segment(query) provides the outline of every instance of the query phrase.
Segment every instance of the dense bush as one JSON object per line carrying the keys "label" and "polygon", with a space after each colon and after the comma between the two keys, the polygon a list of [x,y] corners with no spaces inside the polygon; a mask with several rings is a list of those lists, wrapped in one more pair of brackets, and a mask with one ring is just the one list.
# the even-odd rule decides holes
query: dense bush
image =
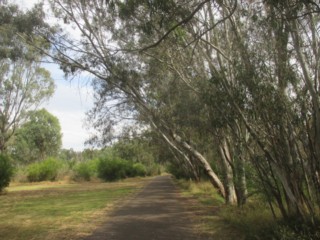
{"label": "dense bush", "polygon": [[74,179],[77,180],[81,180],[90,181],[92,176],[92,172],[88,163],[86,162],[82,162],[84,163],[79,163],[74,169]]}
{"label": "dense bush", "polygon": [[98,177],[106,181],[114,181],[128,177],[143,176],[147,175],[146,174],[146,170],[144,165],[140,163],[133,164],[129,161],[118,158],[112,157],[114,158],[108,157],[104,158],[102,158],[99,160],[97,169],[98,173]]}
{"label": "dense bush", "polygon": [[26,172],[27,167],[23,166],[18,166],[14,169],[14,173],[12,178],[11,181],[14,182],[24,183],[28,182],[27,175],[27,170]]}
{"label": "dense bush", "polygon": [[49,158],[41,162],[31,164],[27,169],[27,177],[30,182],[45,181],[53,181],[57,178],[59,170],[61,167],[61,163],[55,159],[53,158]]}
{"label": "dense bush", "polygon": [[153,163],[146,167],[146,174],[147,176],[151,176],[160,175],[162,171],[162,166],[156,163]]}
{"label": "dense bush", "polygon": [[177,165],[178,164],[169,163],[167,166],[167,171],[171,174],[177,179],[190,179],[190,177],[191,175],[185,171],[184,170],[181,166]]}
{"label": "dense bush", "polygon": [[89,160],[91,161],[82,162],[76,165],[74,169],[74,180],[82,180],[89,181],[96,175],[97,169],[97,160]]}
{"label": "dense bush", "polygon": [[101,158],[98,164],[98,177],[106,181],[113,181],[121,179],[126,177],[128,172],[129,165],[127,161],[120,159],[115,159]]}
{"label": "dense bush", "polygon": [[6,187],[9,185],[11,177],[12,177],[13,173],[13,168],[9,157],[4,155],[0,154],[0,192]]}
{"label": "dense bush", "polygon": [[146,176],[147,170],[146,172],[146,168],[143,164],[139,163],[136,163],[132,165],[132,177],[138,176],[142,177]]}

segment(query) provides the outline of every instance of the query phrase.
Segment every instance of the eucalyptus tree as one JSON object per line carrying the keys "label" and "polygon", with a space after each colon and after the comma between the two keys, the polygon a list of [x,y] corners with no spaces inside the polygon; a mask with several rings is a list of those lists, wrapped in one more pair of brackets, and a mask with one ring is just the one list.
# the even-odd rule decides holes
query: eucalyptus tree
{"label": "eucalyptus tree", "polygon": [[[205,169],[213,184],[230,203],[244,202],[247,194],[245,168],[247,164],[254,168],[272,208],[277,205],[283,217],[313,218],[319,203],[319,109],[318,105],[319,77],[319,18],[319,5],[312,1],[240,1],[126,1],[72,1],[55,0],[51,3],[58,16],[80,32],[80,40],[71,39],[61,34],[55,44],[55,52],[51,56],[61,63],[65,71],[74,74],[78,71],[87,71],[96,77],[99,100],[96,105],[100,125],[113,126],[110,117],[110,102],[113,97],[118,99],[114,106],[134,120],[152,127],[162,136],[178,158],[192,168],[194,160]],[[209,145],[217,148],[220,155],[220,166],[224,180],[213,170],[205,156],[205,147],[201,146],[206,140],[211,141]],[[201,135],[201,131],[207,131],[207,138]],[[193,119],[193,112],[197,117]]]}
{"label": "eucalyptus tree", "polygon": [[16,132],[13,143],[10,146],[11,154],[14,159],[22,164],[25,164],[43,160],[48,157],[53,157],[57,156],[61,148],[62,142],[62,136],[60,124],[58,118],[51,114],[45,109],[40,110],[28,112],[28,117],[26,121]]}
{"label": "eucalyptus tree", "polygon": [[[313,218],[315,214],[315,209],[318,204],[318,180],[313,177],[318,175],[313,163],[317,152],[313,150],[316,139],[316,127],[314,122],[317,115],[316,104],[311,87],[318,86],[315,82],[310,85],[311,75],[317,81],[317,53],[314,49],[319,40],[319,35],[312,26],[317,25],[315,16],[319,9],[318,5],[313,2],[291,1],[267,1],[259,3],[247,2],[237,5],[237,1],[231,2],[217,3],[207,7],[203,17],[211,20],[205,29],[214,29],[214,31],[205,31],[200,35],[195,30],[193,35],[199,39],[201,53],[206,59],[211,72],[214,90],[218,87],[227,96],[226,107],[231,106],[235,114],[239,127],[244,126],[248,134],[249,139],[237,137],[246,149],[253,165],[258,173],[267,195],[272,196],[283,217],[297,217],[301,219]],[[303,45],[302,41],[309,42]],[[301,53],[303,47],[305,54]],[[307,61],[304,56],[309,56]],[[217,27],[218,22],[221,27]]]}
{"label": "eucalyptus tree", "polygon": [[[190,66],[173,69],[188,86],[206,96],[208,108],[212,114],[210,119],[215,122],[212,126],[220,143],[221,155],[227,175],[226,191],[232,198],[235,178],[239,178],[238,186],[245,194],[245,175],[243,175],[244,160],[249,157],[259,176],[267,195],[271,195],[284,218],[296,216],[302,219],[313,217],[317,203],[318,189],[317,171],[314,167],[312,150],[316,135],[315,118],[318,112],[309,106],[316,105],[315,100],[309,101],[313,89],[306,93],[308,77],[312,76],[316,79],[318,69],[316,60],[308,65],[299,51],[303,46],[310,62],[318,56],[313,46],[317,46],[319,37],[317,31],[312,28],[316,20],[314,16],[318,11],[318,5],[312,3],[267,1],[263,3],[242,2],[241,6],[235,1],[206,4],[194,21],[190,21],[178,34],[184,38],[184,46],[192,46],[195,59],[204,59],[202,68],[197,65]],[[205,73],[202,84],[209,90],[205,91],[199,89],[200,85],[195,80],[197,69]],[[309,37],[304,31],[294,28],[297,20],[301,21],[299,26],[305,24],[310,26]],[[175,45],[178,57],[172,59],[182,60],[186,55]],[[193,69],[193,75],[188,75],[188,68]],[[302,39],[311,43],[301,44]],[[311,121],[308,112],[314,117]],[[271,208],[274,202],[270,201]],[[299,80],[305,78],[304,82]]]}
{"label": "eucalyptus tree", "polygon": [[40,61],[43,56],[40,52],[35,50],[31,45],[28,45],[24,39],[32,39],[37,46],[47,49],[48,43],[35,34],[35,30],[40,31],[48,27],[43,21],[43,13],[38,5],[32,10],[25,13],[21,11],[15,5],[0,5],[0,30],[1,34],[0,47],[0,152],[5,151],[9,140],[14,134],[18,126],[25,120],[27,111],[34,109],[53,94],[54,88],[54,83],[48,71],[40,66]]}
{"label": "eucalyptus tree", "polygon": [[[148,31],[148,24],[138,25],[131,29],[129,22],[137,20],[135,16],[142,19],[146,11],[142,11],[138,15],[135,11],[140,9],[133,3],[124,4],[120,1],[58,1],[52,1],[52,6],[57,15],[63,19],[73,27],[77,28],[81,35],[80,41],[68,38],[61,34],[55,43],[55,53],[51,56],[61,63],[63,69],[67,72],[74,74],[78,71],[86,71],[95,76],[99,83],[99,94],[101,98],[97,106],[102,110],[111,95],[119,100],[118,106],[125,106],[132,110],[133,116],[143,116],[145,122],[157,131],[176,152],[182,155],[185,161],[189,160],[189,154],[204,168],[214,186],[225,196],[225,190],[223,184],[218,176],[212,169],[206,158],[190,143],[180,135],[168,119],[160,115],[155,106],[155,99],[149,98],[151,84],[148,80],[148,67],[145,63],[145,56],[137,54],[134,48],[136,43],[144,44],[152,39],[150,34],[149,40],[143,35],[139,36],[133,32],[139,27],[143,32]],[[159,24],[170,31],[170,27],[178,18],[181,25],[191,19],[194,14],[199,11],[206,1],[190,5],[192,11],[185,7],[181,8],[185,1],[178,2],[170,1],[156,1],[155,5],[150,5],[146,2],[142,2],[140,6],[145,6],[147,11],[152,10],[163,14],[163,18],[159,19]],[[131,21],[124,21],[126,18]],[[145,50],[149,49],[146,45]]]}
{"label": "eucalyptus tree", "polygon": [[[149,20],[141,17],[147,15],[149,8],[143,9],[136,6],[135,11],[127,18],[122,29],[134,32],[134,39],[128,44],[133,49],[138,49],[143,50],[141,60],[145,62],[147,74],[144,78],[148,79],[149,85],[145,93],[151,93],[146,97],[150,102],[154,103],[153,113],[165,120],[165,126],[179,134],[179,138],[170,137],[170,132],[163,136],[173,148],[182,155],[187,163],[189,154],[199,161],[199,158],[207,161],[204,156],[204,150],[200,150],[198,143],[195,152],[180,142],[182,135],[185,143],[193,143],[188,145],[194,147],[198,137],[195,137],[200,133],[206,131],[206,137],[201,138],[202,144],[214,137],[216,141],[219,140],[216,129],[218,128],[214,119],[206,114],[213,109],[212,102],[208,102],[211,94],[206,90],[212,77],[206,61],[203,57],[203,51],[210,51],[203,47],[199,50],[196,46],[198,41],[192,30],[201,27],[198,21],[193,20],[189,23],[183,19],[186,28],[182,28],[180,25],[173,28],[171,36],[167,35],[165,39],[161,38],[161,45],[158,39],[157,33],[157,29],[163,30],[158,24],[157,19],[158,15],[153,12]],[[243,164],[239,161],[241,172],[237,171],[238,167],[232,164],[231,154],[225,141],[220,141],[221,164],[221,172],[224,177],[223,186],[224,195],[228,203],[238,203],[238,196],[242,199],[245,199],[246,191],[245,176],[243,173]],[[175,7],[173,5],[170,15],[168,8],[162,5],[157,9],[159,16],[162,10],[165,19],[166,16],[174,16],[177,18],[167,19],[168,22],[176,20],[180,16],[177,14],[194,14],[196,10],[188,11],[195,6],[189,5],[179,6],[179,10],[175,16]],[[221,116],[220,122],[232,118],[225,115],[226,109],[218,106],[219,111],[215,111]],[[240,178],[238,191],[234,183],[237,174]],[[126,46],[128,38],[119,40]],[[149,47],[150,42],[158,43],[156,49],[151,44]],[[197,8],[204,6],[205,2],[198,3]],[[143,26],[148,24],[149,28],[145,29]],[[216,144],[212,143],[210,147],[214,148]],[[162,129],[158,129],[159,132],[165,133]],[[154,36],[149,32],[155,31]],[[222,99],[216,98],[217,102]],[[169,32],[172,29],[167,27]],[[192,126],[193,131],[189,131]],[[233,108],[229,111],[234,112]],[[205,20],[199,19],[205,23]],[[192,121],[186,121],[192,118]],[[169,5],[174,3],[168,2]],[[240,202],[245,201],[239,199]]]}

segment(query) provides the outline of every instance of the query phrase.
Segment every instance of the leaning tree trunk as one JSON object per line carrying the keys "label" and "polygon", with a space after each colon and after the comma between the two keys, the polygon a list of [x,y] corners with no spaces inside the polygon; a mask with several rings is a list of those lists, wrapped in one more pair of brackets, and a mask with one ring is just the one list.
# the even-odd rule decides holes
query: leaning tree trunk
{"label": "leaning tree trunk", "polygon": [[[226,198],[226,193],[225,188],[222,182],[216,173],[214,172],[206,158],[187,142],[182,140],[182,138],[171,130],[166,127],[162,127],[158,122],[154,120],[152,116],[149,116],[149,120],[152,126],[154,127],[156,131],[160,133],[161,135],[170,146],[175,147],[175,149],[179,151],[183,156],[187,156],[187,155],[179,149],[182,149],[190,155],[194,157],[194,158],[199,164],[199,165],[203,167],[209,179],[212,184],[218,191],[220,195],[224,198]],[[148,107],[144,104],[143,106],[145,110],[148,110]],[[184,157],[185,160],[190,161],[189,157]]]}
{"label": "leaning tree trunk", "polygon": [[175,142],[176,142],[193,156],[203,167],[212,184],[219,192],[225,199],[226,197],[226,191],[224,186],[222,182],[218,176],[212,169],[210,165],[204,156],[195,149],[189,144],[185,141],[183,141],[181,137],[174,133],[171,135]]}
{"label": "leaning tree trunk", "polygon": [[231,156],[225,137],[224,136],[219,147],[222,164],[224,173],[224,184],[226,192],[226,197],[225,199],[227,204],[234,205],[236,205],[238,202],[234,181],[233,166],[232,167],[233,162]]}

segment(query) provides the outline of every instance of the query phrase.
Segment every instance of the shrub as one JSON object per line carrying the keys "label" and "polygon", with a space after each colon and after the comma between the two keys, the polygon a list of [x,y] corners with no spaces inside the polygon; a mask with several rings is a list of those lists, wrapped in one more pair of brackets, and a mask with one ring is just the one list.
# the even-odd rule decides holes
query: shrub
{"label": "shrub", "polygon": [[151,176],[160,175],[162,171],[162,166],[158,164],[154,163],[150,165],[146,168],[146,174],[147,176]]}
{"label": "shrub", "polygon": [[184,169],[180,166],[176,164],[170,163],[167,167],[167,171],[171,174],[177,179],[190,179],[190,175],[184,171]]}
{"label": "shrub", "polygon": [[14,169],[14,173],[12,178],[11,181],[16,182],[18,182],[23,183],[28,182],[26,170],[26,167],[22,166],[18,166]]}
{"label": "shrub", "polygon": [[95,175],[97,171],[97,160],[89,160],[91,161],[82,162],[77,165],[76,166],[74,169],[74,179],[77,180],[81,180],[90,181]]}
{"label": "shrub", "polygon": [[133,176],[132,177],[138,176],[142,177],[146,176],[147,170],[146,172],[146,168],[143,164],[139,163],[136,163],[132,165],[133,172]]}
{"label": "shrub", "polygon": [[74,172],[75,172],[74,179],[77,180],[81,180],[90,181],[92,176],[92,173],[89,164],[86,162],[82,162],[84,163],[80,163],[75,167]]}
{"label": "shrub", "polygon": [[98,177],[106,181],[114,181],[128,177],[142,176],[146,176],[147,172],[146,168],[143,164],[139,163],[134,164],[131,162],[112,155],[108,155],[104,156],[104,158],[100,158],[97,165],[97,169]]}
{"label": "shrub", "polygon": [[27,169],[27,177],[30,182],[45,181],[53,181],[57,178],[60,167],[61,169],[61,164],[55,159],[53,158],[49,158],[41,162],[31,164]]}
{"label": "shrub", "polygon": [[114,181],[127,177],[128,171],[130,167],[128,162],[126,160],[118,159],[110,159],[106,158],[104,159],[100,159],[98,165],[98,177],[106,181]]}
{"label": "shrub", "polygon": [[13,169],[10,158],[8,156],[0,154],[0,192],[2,192],[4,188],[8,186],[10,182],[11,178],[13,175]]}

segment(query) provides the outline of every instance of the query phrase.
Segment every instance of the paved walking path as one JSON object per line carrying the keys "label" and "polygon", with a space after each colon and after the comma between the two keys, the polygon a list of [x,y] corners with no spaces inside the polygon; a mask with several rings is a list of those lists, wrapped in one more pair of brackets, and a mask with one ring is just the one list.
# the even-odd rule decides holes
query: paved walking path
{"label": "paved walking path", "polygon": [[179,192],[173,184],[170,176],[161,176],[155,178],[138,194],[134,198],[127,202],[124,206],[113,212],[108,221],[101,227],[95,231],[92,235],[84,239],[86,240],[198,240],[204,240],[195,234],[192,223],[192,213],[186,205],[187,203],[179,196]]}

